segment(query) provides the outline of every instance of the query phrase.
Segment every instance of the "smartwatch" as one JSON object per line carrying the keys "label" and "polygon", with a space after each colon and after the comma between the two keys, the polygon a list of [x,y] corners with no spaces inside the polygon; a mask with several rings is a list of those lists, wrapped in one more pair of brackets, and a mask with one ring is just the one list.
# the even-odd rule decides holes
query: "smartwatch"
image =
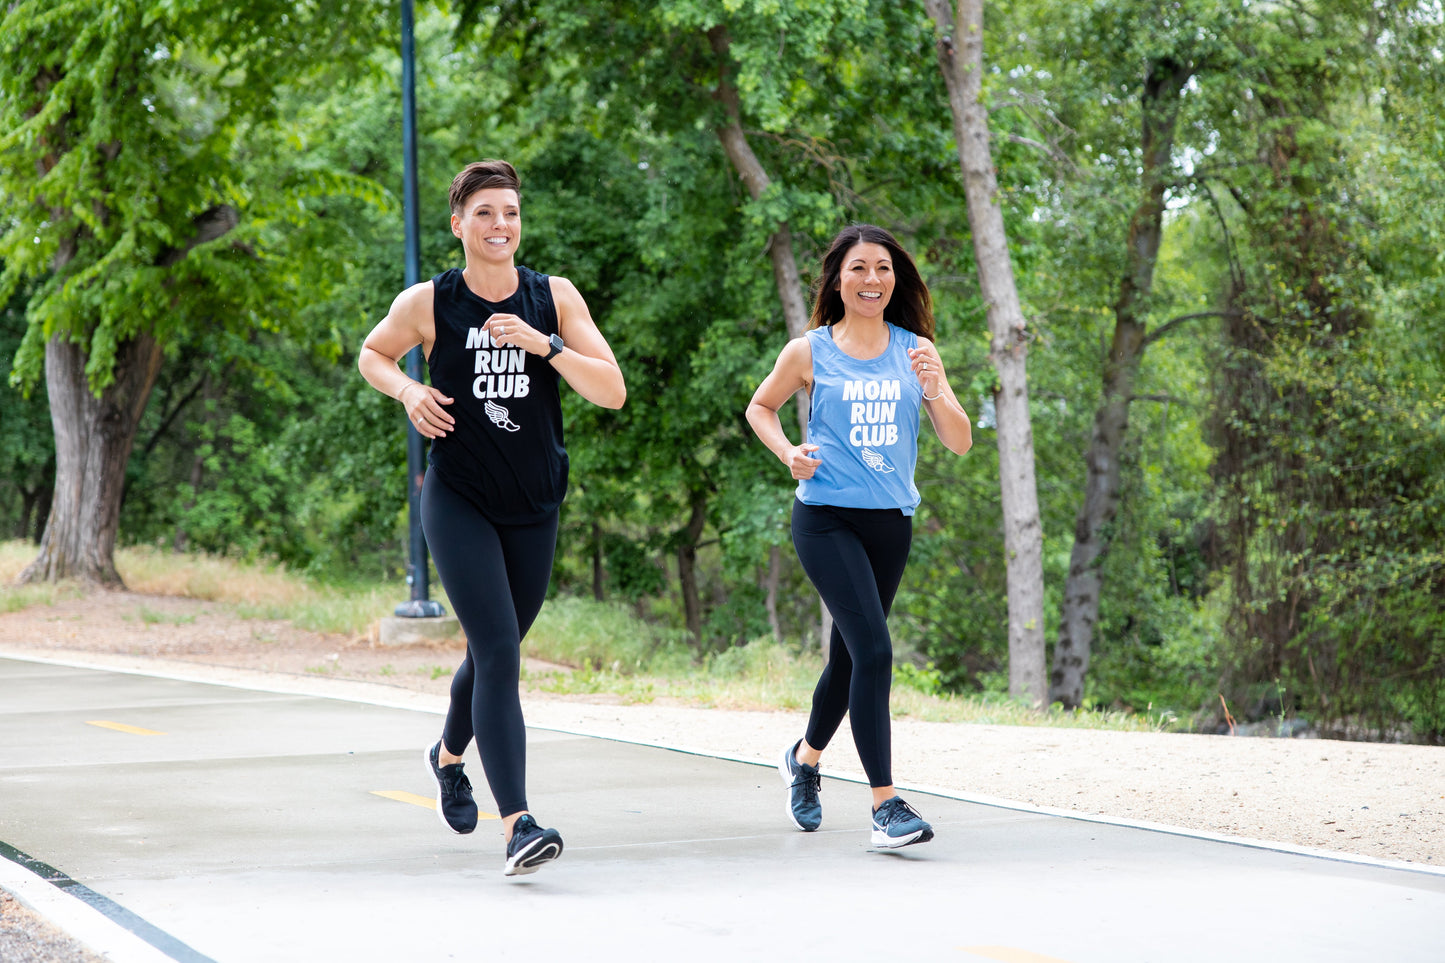
{"label": "smartwatch", "polygon": [[550,350],[544,357],[544,361],[549,361],[562,351],[564,347],[564,341],[559,335],[554,333],[549,336]]}

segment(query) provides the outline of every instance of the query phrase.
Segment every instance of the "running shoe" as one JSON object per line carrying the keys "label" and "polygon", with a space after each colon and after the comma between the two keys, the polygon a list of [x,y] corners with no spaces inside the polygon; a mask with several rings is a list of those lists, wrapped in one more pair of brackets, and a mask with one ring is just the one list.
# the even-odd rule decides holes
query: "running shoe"
{"label": "running shoe", "polygon": [[444,826],[456,834],[468,834],[475,830],[478,820],[478,809],[474,799],[472,787],[461,763],[445,766],[439,765],[439,753],[441,745],[441,740],[424,751],[428,771],[438,784],[436,811]]}
{"label": "running shoe", "polygon": [[931,840],[934,834],[931,826],[906,802],[901,797],[895,796],[884,801],[872,814],[872,824],[871,843],[874,848],[893,849]]}
{"label": "running shoe", "polygon": [[534,873],[544,864],[561,856],[564,842],[556,829],[541,829],[530,814],[524,814],[513,824],[513,835],[507,846],[504,875],[510,876]]}
{"label": "running shoe", "polygon": [[796,751],[801,742],[801,739],[786,750],[778,768],[783,782],[790,788],[787,810],[790,821],[800,830],[810,832],[818,829],[821,823],[821,807],[819,796],[821,781],[819,767],[801,764],[796,758]]}

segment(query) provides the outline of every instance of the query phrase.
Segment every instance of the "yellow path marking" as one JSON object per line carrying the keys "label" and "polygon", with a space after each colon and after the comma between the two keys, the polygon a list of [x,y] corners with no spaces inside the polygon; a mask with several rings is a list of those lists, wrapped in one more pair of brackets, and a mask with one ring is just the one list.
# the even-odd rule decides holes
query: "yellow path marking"
{"label": "yellow path marking", "polygon": [[[372,790],[371,794],[396,801],[407,803],[431,810],[436,811],[436,802],[435,798],[419,795],[411,792],[390,790]],[[479,810],[478,815],[480,819],[499,819],[499,815],[483,812]]]}
{"label": "yellow path marking", "polygon": [[95,721],[87,721],[86,724],[98,727],[136,735],[163,735],[167,733],[117,722],[97,720]]}
{"label": "yellow path marking", "polygon": [[959,948],[966,952],[1004,963],[1069,963],[1067,961],[1017,948],[994,946],[968,946]]}

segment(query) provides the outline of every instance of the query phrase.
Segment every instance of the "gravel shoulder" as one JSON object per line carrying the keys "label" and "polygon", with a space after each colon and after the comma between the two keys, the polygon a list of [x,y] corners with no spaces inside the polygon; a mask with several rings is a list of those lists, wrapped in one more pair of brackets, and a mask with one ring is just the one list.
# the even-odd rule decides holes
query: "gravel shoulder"
{"label": "gravel shoulder", "polygon": [[105,959],[70,937],[6,891],[0,889],[0,962],[9,963],[103,963]]}
{"label": "gravel shoulder", "polygon": [[[1166,825],[1202,832],[1445,868],[1445,748],[1310,739],[1276,739],[894,720],[894,770],[900,784],[1053,810]],[[282,621],[238,620],[222,604],[116,591],[0,615],[0,654],[56,659],[207,680],[435,708],[444,706],[451,672],[463,654],[456,643],[380,648],[372,640],[307,632]],[[523,702],[529,724],[770,762],[804,729],[805,715],[794,712],[716,709],[676,704],[624,705],[606,696],[561,696],[526,690]],[[849,735],[842,731],[824,759],[824,774],[862,777]]]}

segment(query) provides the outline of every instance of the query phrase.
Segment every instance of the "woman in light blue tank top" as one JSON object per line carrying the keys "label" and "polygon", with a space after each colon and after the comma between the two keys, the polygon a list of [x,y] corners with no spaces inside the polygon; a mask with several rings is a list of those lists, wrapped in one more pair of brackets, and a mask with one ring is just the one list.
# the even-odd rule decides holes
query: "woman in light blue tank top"
{"label": "woman in light blue tank top", "polygon": [[[934,325],[930,295],[912,259],[885,229],[857,224],[841,232],[830,245],[817,280],[813,313],[806,337],[789,342],[748,406],[747,417],[757,435],[799,481],[792,519],[792,536],[799,559],[834,619],[827,664],[815,688],[808,726],[804,736],[785,750],[778,768],[789,789],[787,814],[797,828],[811,832],[821,824],[819,759],[846,714],[873,794],[871,841],[874,848],[891,849],[931,840],[933,828],[895,792],[891,768],[891,734],[888,702],[892,669],[892,647],[886,619],[908,558],[913,512],[921,500],[914,482],[920,410],[926,411],[944,446],[961,455],[971,446],[971,422],[950,387],[932,339]],[[800,389],[808,389],[810,404],[806,443],[793,444],[783,431],[777,410]]]}
{"label": "woman in light blue tank top", "polygon": [[796,496],[802,504],[877,509],[896,509],[911,517],[920,499],[914,480],[922,386],[911,370],[911,351],[919,349],[919,336],[906,329],[884,321],[888,343],[882,354],[868,359],[854,358],[834,341],[834,326],[821,326],[805,332],[812,359],[811,407],[807,430],[808,440],[820,450],[839,453],[838,458],[821,458],[813,476],[799,479]]}

